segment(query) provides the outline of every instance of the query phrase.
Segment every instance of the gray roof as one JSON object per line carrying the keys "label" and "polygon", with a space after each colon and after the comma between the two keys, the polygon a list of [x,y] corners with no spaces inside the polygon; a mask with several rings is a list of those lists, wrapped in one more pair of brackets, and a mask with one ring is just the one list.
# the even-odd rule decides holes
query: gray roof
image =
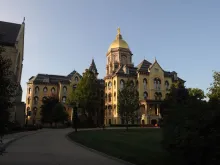
{"label": "gray roof", "polygon": [[145,60],[144,60],[137,66],[137,70],[143,72],[148,72],[148,68],[152,65],[149,61]]}
{"label": "gray roof", "polygon": [[45,83],[56,84],[60,82],[63,83],[69,83],[70,81],[68,77],[66,76],[55,75],[41,74],[37,74],[37,76],[32,76],[29,80],[30,83],[38,84]]}
{"label": "gray roof", "polygon": [[21,26],[21,24],[18,24],[6,22],[0,21],[0,44],[6,46],[14,46],[16,42],[17,37],[19,33]]}

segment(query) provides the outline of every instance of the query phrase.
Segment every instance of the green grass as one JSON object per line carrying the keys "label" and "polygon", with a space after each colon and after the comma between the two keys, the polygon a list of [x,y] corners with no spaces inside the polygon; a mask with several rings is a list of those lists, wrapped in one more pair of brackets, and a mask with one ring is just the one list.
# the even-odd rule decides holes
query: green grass
{"label": "green grass", "polygon": [[70,134],[70,138],[73,140],[86,146],[105,153],[112,156],[134,163],[140,165],[151,165],[172,164],[169,157],[167,152],[162,149],[161,144],[162,137],[160,129],[154,129],[150,128],[148,129],[129,129],[128,131],[122,130],[108,130],[86,131],[82,131],[75,133]]}

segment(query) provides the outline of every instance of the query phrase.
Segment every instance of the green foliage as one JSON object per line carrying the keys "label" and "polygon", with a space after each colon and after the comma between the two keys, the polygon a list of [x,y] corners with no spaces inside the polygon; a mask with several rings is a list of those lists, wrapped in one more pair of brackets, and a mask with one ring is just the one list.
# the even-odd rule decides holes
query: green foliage
{"label": "green foliage", "polygon": [[11,70],[11,66],[12,64],[10,59],[7,59],[2,56],[2,52],[4,52],[5,51],[3,47],[0,46],[0,134],[4,134],[5,130],[5,126],[7,123],[8,122],[10,113],[9,114],[8,108],[12,107],[13,103],[13,99],[15,95],[16,87],[17,89],[17,84],[12,80],[13,78],[13,73]]}
{"label": "green foliage", "polygon": [[199,100],[203,100],[205,97],[204,91],[198,88],[188,88],[189,94],[191,97],[194,97]]}
{"label": "green foliage", "polygon": [[52,97],[47,97],[43,100],[42,101],[43,103],[41,107],[41,114],[42,118],[41,119],[43,123],[51,123],[51,125],[54,121],[56,123],[59,122],[63,122],[67,120],[68,119],[68,115],[64,108],[64,106],[59,102],[58,98]]}
{"label": "green foliage", "polygon": [[184,86],[180,85],[173,85],[167,98],[166,98],[162,107],[163,125],[163,145],[166,150],[169,151],[178,164],[187,164],[210,165],[208,164],[216,165],[218,164],[220,153],[220,147],[216,140],[220,135],[219,119],[220,115],[220,106],[215,104],[215,106],[210,102],[208,103],[199,99],[198,95],[192,95]]}
{"label": "green foliage", "polygon": [[213,76],[214,82],[212,83],[210,88],[209,89],[208,87],[209,91],[207,95],[210,99],[211,100],[216,100],[220,101],[220,72],[216,72],[216,70],[213,74]]}
{"label": "green foliage", "polygon": [[52,119],[55,123],[59,122],[63,122],[68,120],[68,113],[66,112],[64,107],[63,104],[59,103],[57,103],[54,108],[52,112]]}
{"label": "green foliage", "polygon": [[78,84],[76,88],[71,94],[68,101],[69,104],[74,106],[77,102],[79,104],[82,111],[81,113],[84,114],[88,113],[89,118],[95,110],[95,106],[96,106],[99,99],[99,96],[97,92],[99,89],[99,87],[98,82],[96,77],[92,71],[86,70],[86,72],[84,73],[82,78]]}
{"label": "green foliage", "polygon": [[118,99],[118,112],[121,118],[126,121],[127,125],[129,123],[127,122],[134,120],[135,114],[135,113],[139,108],[139,98],[136,87],[130,82],[132,81],[126,81],[123,89],[119,90]]}

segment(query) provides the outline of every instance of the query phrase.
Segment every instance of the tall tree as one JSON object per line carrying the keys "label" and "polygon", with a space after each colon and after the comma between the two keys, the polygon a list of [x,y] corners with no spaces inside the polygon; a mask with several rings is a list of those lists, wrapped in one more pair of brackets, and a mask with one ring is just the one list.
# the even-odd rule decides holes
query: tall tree
{"label": "tall tree", "polygon": [[58,102],[59,104],[59,102],[58,98],[52,97],[45,97],[42,101],[43,104],[41,106],[41,121],[44,123],[50,123],[52,127],[53,119],[53,115],[52,117],[54,107],[55,107]]}
{"label": "tall tree", "polygon": [[199,100],[203,100],[205,97],[204,91],[198,88],[188,88],[189,94],[190,96],[195,98]]}
{"label": "tall tree", "polygon": [[207,89],[209,90],[208,94],[207,94],[211,101],[212,100],[216,100],[220,101],[220,72],[215,71],[213,74],[213,76],[214,82],[212,83],[210,88]]}
{"label": "tall tree", "polygon": [[11,71],[11,67],[12,63],[11,60],[3,57],[2,52],[4,52],[5,51],[3,47],[0,46],[0,134],[4,134],[5,130],[5,126],[7,123],[9,119],[10,114],[8,110],[8,108],[12,107],[13,106],[14,98],[16,93],[15,93],[17,86],[17,85],[13,79],[13,72]]}
{"label": "tall tree", "polygon": [[92,115],[95,111],[95,108],[97,104],[99,99],[98,98],[99,96],[97,92],[99,89],[98,82],[96,77],[92,71],[88,70],[87,69],[85,73],[84,73],[82,78],[78,84],[76,88],[71,94],[69,100],[68,99],[69,104],[73,105],[77,103],[80,104],[80,107],[82,111],[81,113],[87,115],[90,120],[92,116]]}
{"label": "tall tree", "polygon": [[126,121],[126,128],[128,131],[128,125],[129,121],[130,121],[134,120],[135,114],[139,107],[139,98],[138,93],[136,88],[132,82],[132,81],[126,81],[123,88],[124,89],[119,90],[118,101],[118,112],[121,118],[121,119]]}
{"label": "tall tree", "polygon": [[63,123],[68,120],[68,114],[65,110],[65,108],[62,103],[56,103],[53,109],[52,110],[52,115],[51,113],[52,117],[52,121],[56,123],[54,124],[57,124],[59,122]]}

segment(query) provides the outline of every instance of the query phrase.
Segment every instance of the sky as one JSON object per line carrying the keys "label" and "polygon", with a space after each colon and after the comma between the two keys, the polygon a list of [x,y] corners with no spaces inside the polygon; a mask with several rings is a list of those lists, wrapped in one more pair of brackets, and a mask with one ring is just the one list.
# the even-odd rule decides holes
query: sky
{"label": "sky", "polygon": [[94,58],[99,74],[99,78],[105,77],[106,56],[107,50],[111,43],[115,38],[117,32],[117,28],[120,27],[123,38],[126,40],[133,54],[133,62],[137,66],[144,58],[152,63],[155,58],[164,70],[177,72],[179,77],[186,81],[186,87],[201,88],[206,92],[212,81],[213,70],[220,71],[220,0],[118,0],[14,0],[0,0],[0,21],[22,23],[25,16],[25,38],[22,80],[23,95],[22,100],[25,101],[27,84],[29,78],[40,73],[63,75],[67,75],[74,69],[80,73],[84,72],[90,65],[92,58]]}

